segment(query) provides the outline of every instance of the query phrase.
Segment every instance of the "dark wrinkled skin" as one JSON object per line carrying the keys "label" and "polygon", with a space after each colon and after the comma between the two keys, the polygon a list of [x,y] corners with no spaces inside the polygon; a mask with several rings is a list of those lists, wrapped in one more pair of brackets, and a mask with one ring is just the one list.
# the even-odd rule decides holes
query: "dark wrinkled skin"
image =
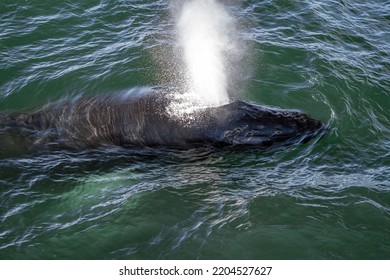
{"label": "dark wrinkled skin", "polygon": [[193,114],[190,122],[169,114],[167,108],[171,102],[167,94],[152,91],[148,94],[118,94],[78,98],[47,106],[37,111],[30,113],[0,113],[0,144],[3,150],[38,151],[42,149],[82,149],[93,148],[105,145],[147,147],[159,146],[186,149],[201,146],[223,147],[227,146],[258,147],[265,147],[277,144],[288,144],[306,141],[321,132],[324,127],[321,122],[297,111],[268,108],[240,101],[235,101],[223,106],[203,109]]}

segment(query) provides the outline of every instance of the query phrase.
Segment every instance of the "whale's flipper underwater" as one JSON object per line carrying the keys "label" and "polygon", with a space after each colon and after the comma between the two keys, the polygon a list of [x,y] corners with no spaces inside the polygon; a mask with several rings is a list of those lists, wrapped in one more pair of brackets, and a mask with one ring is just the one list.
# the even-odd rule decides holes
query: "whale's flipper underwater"
{"label": "whale's flipper underwater", "polygon": [[76,98],[46,106],[34,112],[22,112],[0,113],[0,144],[3,150],[17,147],[37,152],[41,149],[82,149],[93,148],[105,145],[147,147],[169,147],[181,149],[187,149],[201,146],[220,147],[232,146],[249,147],[266,147],[278,144],[286,144],[297,143],[309,140],[323,131],[324,126],[321,122],[295,110],[287,110],[264,107],[241,101],[235,101],[222,106],[199,109],[192,114],[189,122],[171,113],[169,107],[172,102],[170,96],[160,91],[151,90],[146,94],[118,94]]}

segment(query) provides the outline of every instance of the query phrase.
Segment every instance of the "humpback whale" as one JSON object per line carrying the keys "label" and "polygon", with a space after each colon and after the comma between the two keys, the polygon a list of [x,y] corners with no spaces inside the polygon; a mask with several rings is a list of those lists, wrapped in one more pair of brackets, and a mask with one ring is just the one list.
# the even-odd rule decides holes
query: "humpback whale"
{"label": "humpback whale", "polygon": [[51,104],[32,112],[20,112],[0,113],[0,145],[5,149],[12,146],[23,147],[32,152],[43,148],[50,149],[86,149],[107,145],[145,147],[171,147],[181,149],[187,149],[200,146],[221,147],[267,147],[277,144],[288,144],[306,141],[317,135],[324,129],[324,125],[318,120],[314,119],[299,111],[271,108],[242,101],[233,101],[225,105],[199,109],[193,112],[189,121],[182,117],[173,115],[169,109],[173,99],[165,92],[152,89],[147,93],[129,93],[80,97]]}

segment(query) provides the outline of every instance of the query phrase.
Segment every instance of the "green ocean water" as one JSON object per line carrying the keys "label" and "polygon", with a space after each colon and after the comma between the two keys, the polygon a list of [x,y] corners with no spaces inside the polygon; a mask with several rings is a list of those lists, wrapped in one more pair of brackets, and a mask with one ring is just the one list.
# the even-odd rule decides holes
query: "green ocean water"
{"label": "green ocean water", "polygon": [[[149,148],[134,154],[120,148],[73,151],[63,151],[5,156],[0,146],[0,259],[390,259],[390,1],[314,1],[310,0],[238,1],[220,1],[238,22],[237,35],[247,50],[239,69],[242,74],[234,96],[260,104],[302,110],[327,124],[330,128],[326,135],[309,143],[269,150],[235,151],[217,151],[192,158],[190,152],[169,154]],[[65,98],[117,92],[150,85],[170,86],[181,79],[175,48],[176,38],[174,27],[176,2],[167,0],[89,1],[4,1],[0,1],[0,112],[7,111],[31,110]]]}

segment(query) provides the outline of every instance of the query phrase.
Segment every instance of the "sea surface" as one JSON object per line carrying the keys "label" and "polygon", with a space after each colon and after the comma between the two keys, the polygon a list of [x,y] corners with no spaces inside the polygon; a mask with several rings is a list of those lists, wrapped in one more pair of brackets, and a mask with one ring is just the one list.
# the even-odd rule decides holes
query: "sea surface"
{"label": "sea surface", "polygon": [[[241,78],[234,90],[233,97],[264,105],[299,109],[326,123],[329,128],[325,136],[307,143],[267,150],[235,151],[218,150],[210,152],[188,151],[175,152],[149,148],[132,151],[118,147],[73,151],[66,150],[8,156],[6,152],[0,153],[0,259],[390,259],[390,1],[334,0],[259,0],[237,1],[219,1],[236,20],[237,37],[246,51],[238,65]],[[138,87],[179,85],[182,74],[175,31],[176,7],[180,1],[158,0],[42,1],[1,0],[0,5],[0,112],[33,110],[52,102],[72,97],[121,92]]]}

